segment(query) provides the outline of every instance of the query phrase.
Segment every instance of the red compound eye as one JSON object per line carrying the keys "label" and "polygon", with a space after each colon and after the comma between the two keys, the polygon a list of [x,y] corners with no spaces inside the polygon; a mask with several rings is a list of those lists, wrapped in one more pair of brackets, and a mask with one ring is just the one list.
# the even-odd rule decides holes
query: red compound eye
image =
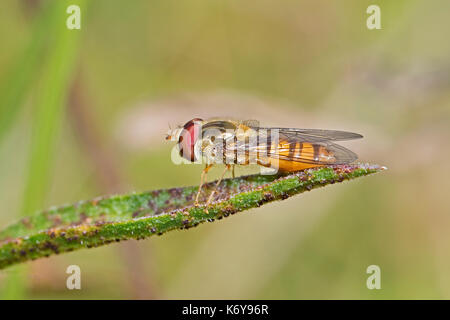
{"label": "red compound eye", "polygon": [[195,143],[199,137],[201,128],[201,123],[203,120],[199,118],[194,118],[185,124],[179,138],[178,144],[181,156],[188,160],[192,162],[196,161],[194,150]]}

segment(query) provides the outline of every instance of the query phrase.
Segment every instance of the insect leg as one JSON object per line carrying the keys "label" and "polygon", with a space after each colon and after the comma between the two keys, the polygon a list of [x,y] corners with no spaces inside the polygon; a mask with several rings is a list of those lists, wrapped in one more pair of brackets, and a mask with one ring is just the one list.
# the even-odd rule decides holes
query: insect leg
{"label": "insect leg", "polygon": [[231,168],[231,165],[227,164],[224,171],[223,172],[221,176],[217,182],[207,201],[206,206],[208,206],[212,200],[215,193],[226,172]]}
{"label": "insect leg", "polygon": [[206,180],[207,176],[207,174],[209,170],[213,165],[211,164],[207,164],[201,174],[201,179],[197,194],[195,200],[194,205],[197,206],[198,206],[198,202],[199,196],[201,192],[201,189],[203,185]]}

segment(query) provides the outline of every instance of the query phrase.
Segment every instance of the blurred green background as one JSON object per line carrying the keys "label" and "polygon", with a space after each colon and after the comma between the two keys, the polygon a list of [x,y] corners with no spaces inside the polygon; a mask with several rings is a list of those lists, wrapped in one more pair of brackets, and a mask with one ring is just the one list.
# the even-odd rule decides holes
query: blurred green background
{"label": "blurred green background", "polygon": [[[363,134],[365,139],[344,144],[359,154],[361,161],[388,166],[388,172],[319,190],[183,232],[71,253],[0,271],[0,298],[76,299],[80,298],[239,299],[361,299],[450,298],[450,203],[447,198],[450,184],[449,156],[450,84],[449,0],[323,1],[152,0],[114,1],[1,0],[0,13],[0,227],[38,210],[110,193],[137,191],[198,184],[202,166],[174,165],[169,158],[173,145],[163,140],[169,124],[176,126],[196,117],[222,116],[243,119],[257,119],[265,125],[348,130]],[[74,263],[82,267],[82,290],[66,290],[66,267]],[[81,5],[81,30],[66,30],[67,5]],[[375,264],[381,267],[381,290],[366,289],[366,267]],[[371,4],[380,5],[382,30],[368,30],[366,8]],[[238,168],[237,174],[256,172],[255,168]],[[211,180],[221,171],[212,170]]]}

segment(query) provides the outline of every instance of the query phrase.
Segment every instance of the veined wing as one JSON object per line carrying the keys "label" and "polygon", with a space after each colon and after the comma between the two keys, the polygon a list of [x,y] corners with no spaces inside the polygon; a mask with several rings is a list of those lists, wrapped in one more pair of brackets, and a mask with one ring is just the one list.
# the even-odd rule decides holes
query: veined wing
{"label": "veined wing", "polygon": [[[361,135],[342,131],[322,130],[312,130],[314,135],[310,134],[311,130],[307,129],[271,128],[252,128],[257,137],[241,139],[232,138],[227,139],[227,151],[239,154],[248,154],[259,159],[274,159],[299,162],[318,165],[341,164],[351,163],[358,158],[356,154],[348,149],[337,144],[331,141],[354,139],[362,137]],[[308,132],[306,135],[303,130]]]}
{"label": "veined wing", "polygon": [[251,127],[255,130],[261,130],[268,131],[276,130],[282,134],[289,139],[295,139],[293,140],[301,139],[307,141],[313,142],[334,141],[341,141],[357,139],[363,138],[363,136],[359,134],[350,132],[334,130],[312,129],[285,128],[262,127]]}

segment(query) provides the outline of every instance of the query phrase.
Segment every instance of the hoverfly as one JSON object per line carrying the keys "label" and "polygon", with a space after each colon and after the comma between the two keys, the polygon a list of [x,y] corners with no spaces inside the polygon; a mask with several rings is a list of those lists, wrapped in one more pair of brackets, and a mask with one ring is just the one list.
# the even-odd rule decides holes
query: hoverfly
{"label": "hoverfly", "polygon": [[293,172],[315,167],[351,163],[357,159],[358,155],[334,142],[362,138],[361,134],[333,130],[260,127],[258,121],[252,120],[239,121],[233,120],[217,119],[203,120],[199,118],[194,118],[182,126],[168,132],[166,140],[176,141],[181,156],[191,162],[198,162],[203,159],[206,164],[205,168],[202,172],[200,184],[195,200],[195,205],[197,205],[202,186],[206,180],[208,171],[214,164],[225,164],[225,169],[216,184],[216,188],[211,193],[206,204],[210,203],[219,184],[227,171],[231,170],[234,178],[234,165],[256,164],[283,172]]}

